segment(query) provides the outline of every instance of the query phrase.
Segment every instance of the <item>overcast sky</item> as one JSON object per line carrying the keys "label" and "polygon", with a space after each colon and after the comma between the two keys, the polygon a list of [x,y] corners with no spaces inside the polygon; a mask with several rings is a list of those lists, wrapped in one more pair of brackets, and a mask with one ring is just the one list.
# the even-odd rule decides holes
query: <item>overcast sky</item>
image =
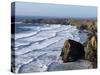
{"label": "overcast sky", "polygon": [[72,5],[68,5],[54,4],[39,3],[24,2],[16,2],[15,7],[16,15],[19,16],[43,16],[58,17],[72,17],[87,18],[85,17],[90,18],[92,18],[97,16],[97,7],[93,6],[84,6]]}

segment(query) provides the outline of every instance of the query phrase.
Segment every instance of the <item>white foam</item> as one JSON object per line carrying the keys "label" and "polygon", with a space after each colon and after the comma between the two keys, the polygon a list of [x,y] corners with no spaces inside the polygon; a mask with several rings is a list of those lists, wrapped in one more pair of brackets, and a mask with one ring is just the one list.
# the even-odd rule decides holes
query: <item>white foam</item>
{"label": "white foam", "polygon": [[[15,53],[16,55],[20,55],[28,52],[34,50],[46,48],[46,47],[51,45],[57,42],[59,43],[58,40],[59,42],[62,38],[62,40],[69,39],[73,39],[79,41],[78,31],[75,27],[76,26],[69,26],[71,25],[66,26],[62,25],[60,28],[60,25],[56,26],[58,25],[53,25],[53,27],[52,26],[51,24],[50,27],[51,28],[58,28],[55,30],[56,29],[49,30],[43,31],[45,30],[38,32],[40,33],[35,33],[31,34],[34,36],[29,37],[29,33],[28,35],[26,34],[25,33],[26,37],[24,36],[26,38],[23,38],[23,37],[16,41],[15,44],[16,46],[14,47],[17,47],[21,45],[26,45],[32,42],[34,43],[30,44],[31,45],[20,49],[17,49]],[[37,34],[35,36],[32,34]],[[21,37],[21,35],[18,36]],[[61,47],[60,45],[62,44],[58,45]],[[74,35],[75,33],[75,37]],[[77,37],[76,35],[77,34]]]}
{"label": "white foam", "polygon": [[[55,28],[56,27],[57,29],[52,29],[52,30],[43,31],[43,30],[37,33],[35,36],[34,35],[33,36],[29,37],[28,36],[24,38],[20,38],[19,40],[17,40],[17,42],[22,41],[25,43],[25,42],[31,42],[34,41],[35,42],[35,41],[39,41],[46,39],[56,36],[56,33],[60,32],[65,30],[68,30],[72,28],[72,26],[66,26],[66,27],[64,26],[64,27],[62,26],[61,28],[59,24],[58,26],[57,25],[53,25],[53,27],[52,28],[54,27]],[[52,26],[51,24],[50,28]],[[68,33],[65,31],[66,33]],[[20,37],[20,35],[19,36]],[[56,26],[57,26],[57,27]],[[58,28],[57,27],[58,27]],[[59,27],[60,27],[60,28]],[[40,30],[41,30],[41,29]],[[37,30],[38,31],[38,30]],[[23,34],[22,34],[23,35]],[[26,34],[27,35],[27,34]],[[28,34],[29,35],[29,34]],[[48,35],[49,34],[49,35]]]}
{"label": "white foam", "polygon": [[42,42],[43,43],[37,43],[39,42],[35,43],[34,43],[27,47],[21,48],[23,49],[18,49],[18,51],[15,51],[16,56],[17,55],[20,55],[28,52],[33,50],[40,49],[44,48],[56,42],[57,42],[63,38],[56,37],[55,38],[47,39]]}
{"label": "white foam", "polygon": [[61,27],[61,25],[59,24],[57,25],[52,25],[50,26],[49,24],[49,27],[45,27],[40,29],[41,30],[48,30],[55,29]]}
{"label": "white foam", "polygon": [[[25,33],[21,33],[14,35],[16,36],[15,47],[16,47],[15,50],[15,55],[17,55],[16,60],[16,66],[19,65],[28,64],[27,68],[29,68],[31,65],[35,66],[35,68],[37,68],[38,71],[45,71],[49,64],[50,64],[54,61],[57,61],[58,56],[59,57],[61,50],[62,46],[63,48],[64,41],[68,39],[72,39],[79,42],[82,42],[80,41],[84,39],[81,39],[83,35],[82,34],[80,39],[80,34],[77,32],[79,32],[76,28],[75,26],[67,25],[51,25],[47,24],[46,26],[44,25],[40,27],[37,26],[34,32],[33,31]],[[32,60],[36,59],[39,60],[35,62]],[[18,47],[21,46],[25,46],[21,48]],[[34,72],[35,70],[33,67]],[[23,68],[25,68],[27,70],[24,66]],[[34,65],[39,65],[37,66]]]}
{"label": "white foam", "polygon": [[[53,27],[52,27],[52,25],[50,25],[50,28],[57,28],[58,29],[46,30],[46,31],[45,30],[39,31],[37,29],[38,33],[34,33],[34,35],[32,34],[32,36],[29,36],[30,34],[27,35],[27,34],[25,36],[22,34],[24,36],[24,38],[23,37],[21,38],[21,36],[18,34],[20,38],[19,39],[17,39],[17,41],[15,42],[15,47],[21,46],[20,45],[26,45],[29,44],[30,42],[37,42],[42,40],[45,40],[52,37],[55,37],[56,36],[56,33],[59,33],[62,32],[61,34],[68,35],[69,36],[68,34],[70,34],[70,32],[65,32],[70,30],[72,28],[72,26],[67,26],[65,27],[65,26],[60,27],[60,25],[53,25]],[[49,27],[46,27],[48,29]],[[65,36],[62,36],[62,37],[65,37]],[[61,36],[58,36],[61,37]],[[66,33],[68,33],[66,34]],[[50,34],[48,35],[48,34]],[[36,35],[34,36],[34,35]],[[25,37],[25,36],[27,36]],[[42,28],[43,29],[43,28]],[[45,29],[45,28],[44,28]],[[41,30],[41,29],[40,29]],[[63,31],[63,32],[62,32]],[[17,35],[16,35],[17,36]],[[71,35],[70,35],[71,36]]]}
{"label": "white foam", "polygon": [[[27,42],[25,43],[30,42],[35,41],[33,42],[44,40],[49,38],[52,37],[56,36],[56,33],[55,33],[51,31],[50,32],[48,31],[42,31],[40,32],[36,35],[34,37],[34,35],[30,37],[22,38],[16,41],[18,42],[23,41],[24,43]],[[48,34],[49,34],[49,35],[48,36]]]}
{"label": "white foam", "polygon": [[15,40],[21,38],[26,37],[37,34],[37,30],[36,32],[30,31],[32,32],[20,33],[15,34]]}

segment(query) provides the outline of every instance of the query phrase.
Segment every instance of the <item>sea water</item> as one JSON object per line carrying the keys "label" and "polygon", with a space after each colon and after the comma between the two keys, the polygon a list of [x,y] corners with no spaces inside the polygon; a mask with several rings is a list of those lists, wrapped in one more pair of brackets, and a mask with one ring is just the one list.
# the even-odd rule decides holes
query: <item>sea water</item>
{"label": "sea water", "polygon": [[[60,57],[61,49],[63,46],[65,40],[70,39],[77,41],[81,43],[84,43],[86,40],[86,34],[83,32],[79,33],[79,31],[76,27],[76,26],[67,25],[55,24],[33,24],[29,23],[31,24],[25,23],[15,23],[15,34],[13,34],[12,35],[12,39],[15,40],[15,43],[12,43],[12,57],[13,55],[15,59],[16,60],[11,62],[14,64],[15,64],[15,72],[17,73],[21,71],[23,71],[23,67],[24,69],[24,73],[25,71],[32,72],[37,72],[46,71],[48,67],[48,65],[49,65],[53,62],[58,61],[59,55]],[[14,35],[16,36],[14,37],[13,37]]]}

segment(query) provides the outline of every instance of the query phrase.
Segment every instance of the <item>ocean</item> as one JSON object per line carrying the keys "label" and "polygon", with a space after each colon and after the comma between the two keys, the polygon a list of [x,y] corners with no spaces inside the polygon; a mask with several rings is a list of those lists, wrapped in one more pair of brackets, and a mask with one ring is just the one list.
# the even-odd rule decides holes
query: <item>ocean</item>
{"label": "ocean", "polygon": [[12,39],[15,40],[15,43],[12,43],[12,56],[16,56],[13,58],[15,61],[12,60],[12,64],[15,64],[15,71],[16,73],[23,72],[24,69],[24,72],[42,72],[47,70],[48,66],[49,65],[53,62],[58,61],[61,51],[62,46],[63,48],[64,41],[68,39],[72,39],[81,43],[84,43],[85,42],[87,37],[86,33],[83,32],[79,33],[79,31],[76,27],[76,26],[67,25],[55,24],[35,24],[21,23],[17,23],[16,21],[15,26],[15,38],[14,36],[13,38],[14,34],[12,34]]}

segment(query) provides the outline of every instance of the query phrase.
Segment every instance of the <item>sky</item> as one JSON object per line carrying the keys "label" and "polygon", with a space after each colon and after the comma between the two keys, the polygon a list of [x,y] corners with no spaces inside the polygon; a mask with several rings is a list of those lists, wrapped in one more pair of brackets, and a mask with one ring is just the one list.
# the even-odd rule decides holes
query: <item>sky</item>
{"label": "sky", "polygon": [[15,2],[15,12],[16,16],[42,16],[57,17],[65,17],[63,18],[68,17],[72,17],[77,18],[75,17],[82,18],[93,18],[97,16],[97,7],[93,6],[84,6],[74,5],[70,5],[56,4],[52,4],[42,3],[38,3],[24,2]]}

